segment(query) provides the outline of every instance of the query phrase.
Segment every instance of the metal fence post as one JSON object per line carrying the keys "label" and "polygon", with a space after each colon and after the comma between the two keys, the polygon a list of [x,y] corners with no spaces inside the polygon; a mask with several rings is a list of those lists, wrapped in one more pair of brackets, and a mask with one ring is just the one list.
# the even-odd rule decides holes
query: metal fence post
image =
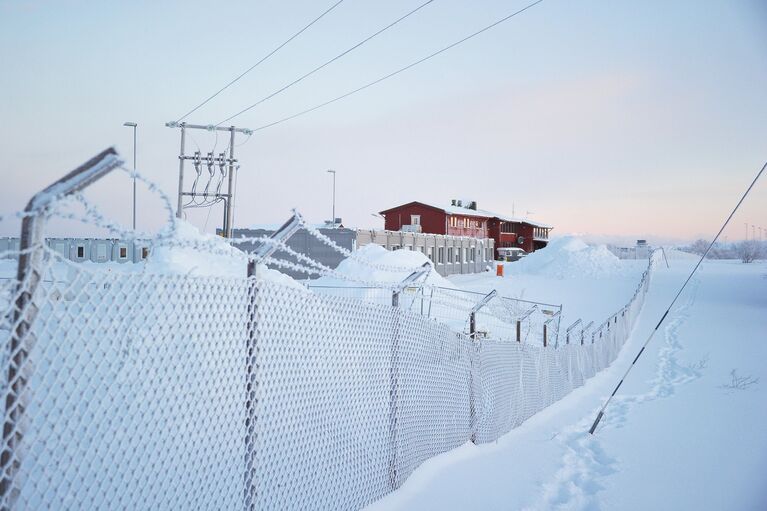
{"label": "metal fence post", "polygon": [[256,436],[255,431],[257,415],[256,409],[257,395],[257,358],[258,354],[257,341],[257,332],[258,312],[257,299],[258,289],[257,285],[258,265],[279,250],[279,244],[284,243],[301,228],[302,218],[297,212],[268,238],[274,242],[265,242],[250,253],[247,267],[248,289],[246,357],[246,388],[245,403],[246,411],[245,434],[245,460],[244,487],[245,509],[255,509],[256,484],[255,479],[257,475],[255,467]]}
{"label": "metal fence post", "polygon": [[[478,344],[472,343],[472,355],[469,378],[470,404],[471,442],[476,444],[477,429],[476,418],[476,402],[474,388],[475,377],[474,372],[477,370],[474,361],[473,355],[478,353]],[[497,291],[493,290],[476,303],[471,310],[469,318],[470,328],[470,336],[471,340],[476,342],[477,338],[476,321],[476,314],[493,299],[497,296]],[[481,377],[481,374],[476,377]]]}
{"label": "metal fence post", "polygon": [[255,509],[255,491],[256,485],[254,481],[257,475],[255,468],[255,451],[256,437],[255,432],[256,412],[255,408],[257,380],[256,370],[257,362],[257,304],[256,297],[258,291],[256,283],[256,261],[250,260],[247,267],[248,287],[248,315],[246,357],[246,393],[245,400],[246,408],[245,431],[245,448],[246,462],[244,478],[245,510]]}
{"label": "metal fence post", "polygon": [[6,392],[2,452],[0,456],[2,475],[0,482],[0,501],[2,509],[10,509],[17,495],[13,488],[13,480],[20,467],[18,448],[24,434],[20,426],[26,406],[27,384],[33,369],[26,361],[36,342],[32,329],[39,307],[34,303],[36,291],[43,276],[44,236],[45,219],[50,207],[63,197],[84,189],[123,163],[113,147],[103,151],[31,198],[25,209],[28,215],[23,218],[17,276],[18,282],[9,351],[7,374],[9,387]]}
{"label": "metal fence post", "polygon": [[400,374],[399,353],[400,355],[399,334],[401,317],[400,302],[401,291],[410,284],[414,284],[429,273],[432,268],[432,264],[427,262],[403,280],[392,292],[393,324],[393,334],[391,343],[389,377],[390,375],[389,424],[390,443],[389,470],[389,481],[392,491],[400,486],[397,462],[398,440],[398,395]]}
{"label": "metal fence post", "polygon": [[[566,344],[569,344],[570,337],[570,333],[576,326],[581,325],[582,327],[582,320],[579,318],[569,326],[566,330]],[[581,344],[583,344],[583,327],[581,330]]]}

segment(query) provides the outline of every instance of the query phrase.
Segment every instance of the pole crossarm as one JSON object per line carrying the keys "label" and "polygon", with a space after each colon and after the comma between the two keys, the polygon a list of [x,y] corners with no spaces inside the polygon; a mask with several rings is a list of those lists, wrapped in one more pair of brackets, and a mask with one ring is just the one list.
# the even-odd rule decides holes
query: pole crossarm
{"label": "pole crossarm", "polygon": [[207,125],[191,124],[182,122],[170,121],[165,124],[166,127],[173,128],[181,127],[191,129],[199,129],[209,131],[233,131],[247,135],[252,135],[254,130],[247,128],[239,128],[218,126],[211,124]]}

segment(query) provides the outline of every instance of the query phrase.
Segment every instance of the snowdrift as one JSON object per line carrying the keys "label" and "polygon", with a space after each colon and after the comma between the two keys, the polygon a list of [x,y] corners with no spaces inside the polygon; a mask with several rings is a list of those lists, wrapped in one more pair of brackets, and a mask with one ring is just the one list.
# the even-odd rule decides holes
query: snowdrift
{"label": "snowdrift", "polygon": [[580,239],[572,237],[564,237],[552,240],[546,248],[537,251],[516,262],[509,264],[509,270],[511,274],[533,274],[551,276],[559,279],[574,278],[585,276],[598,278],[613,275],[621,271],[621,261],[607,249],[605,245],[589,246]]}
{"label": "snowdrift", "polygon": [[[410,268],[418,267],[431,260],[421,252],[406,250],[389,251],[380,245],[370,244],[357,250],[352,257],[344,259],[336,269],[336,271],[355,281],[378,282],[392,283],[401,281],[409,275],[410,271],[399,272],[385,271],[370,266],[382,266]],[[326,286],[339,286],[348,287],[361,285],[341,278],[325,276],[317,279],[316,284]],[[454,288],[456,286],[436,272],[432,270],[425,281],[427,284],[441,287]]]}
{"label": "snowdrift", "polygon": [[[166,232],[169,236],[162,242],[153,247],[145,264],[145,272],[153,274],[178,274],[209,277],[241,278],[246,276],[248,260],[246,253],[233,247],[222,237],[200,232],[195,226],[182,220],[177,220],[175,230],[169,225]],[[285,274],[261,264],[257,269],[258,278],[303,290],[304,286]],[[121,265],[112,262],[113,265],[130,267],[134,265]]]}

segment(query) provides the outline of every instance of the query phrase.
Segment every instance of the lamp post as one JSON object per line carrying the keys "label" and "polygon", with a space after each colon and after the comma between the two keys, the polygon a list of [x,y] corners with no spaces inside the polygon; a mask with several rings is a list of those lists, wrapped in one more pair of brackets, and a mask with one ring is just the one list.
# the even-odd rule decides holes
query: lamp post
{"label": "lamp post", "polygon": [[335,210],[335,206],[336,184],[336,170],[326,170],[333,175],[333,180],[332,203],[332,214],[331,221],[334,229],[336,223]]}
{"label": "lamp post", "polygon": [[122,125],[125,127],[133,127],[133,173],[134,171],[133,180],[133,200],[132,223],[132,227],[135,232],[136,226],[136,195],[137,191],[136,184],[136,153],[137,131],[137,123],[133,122],[126,122]]}

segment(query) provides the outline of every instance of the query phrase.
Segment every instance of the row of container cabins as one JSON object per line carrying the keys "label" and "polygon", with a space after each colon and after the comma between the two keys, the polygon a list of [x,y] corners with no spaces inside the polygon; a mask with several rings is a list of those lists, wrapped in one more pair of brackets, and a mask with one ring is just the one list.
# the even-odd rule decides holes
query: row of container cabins
{"label": "row of container cabins", "polygon": [[[116,239],[86,238],[47,238],[46,243],[49,248],[59,254],[62,258],[77,262],[105,262],[109,261],[121,263],[134,262],[141,262],[148,257],[150,249],[150,242],[138,240],[134,242],[123,241]],[[19,250],[19,238],[0,238],[0,258],[16,258]]]}

